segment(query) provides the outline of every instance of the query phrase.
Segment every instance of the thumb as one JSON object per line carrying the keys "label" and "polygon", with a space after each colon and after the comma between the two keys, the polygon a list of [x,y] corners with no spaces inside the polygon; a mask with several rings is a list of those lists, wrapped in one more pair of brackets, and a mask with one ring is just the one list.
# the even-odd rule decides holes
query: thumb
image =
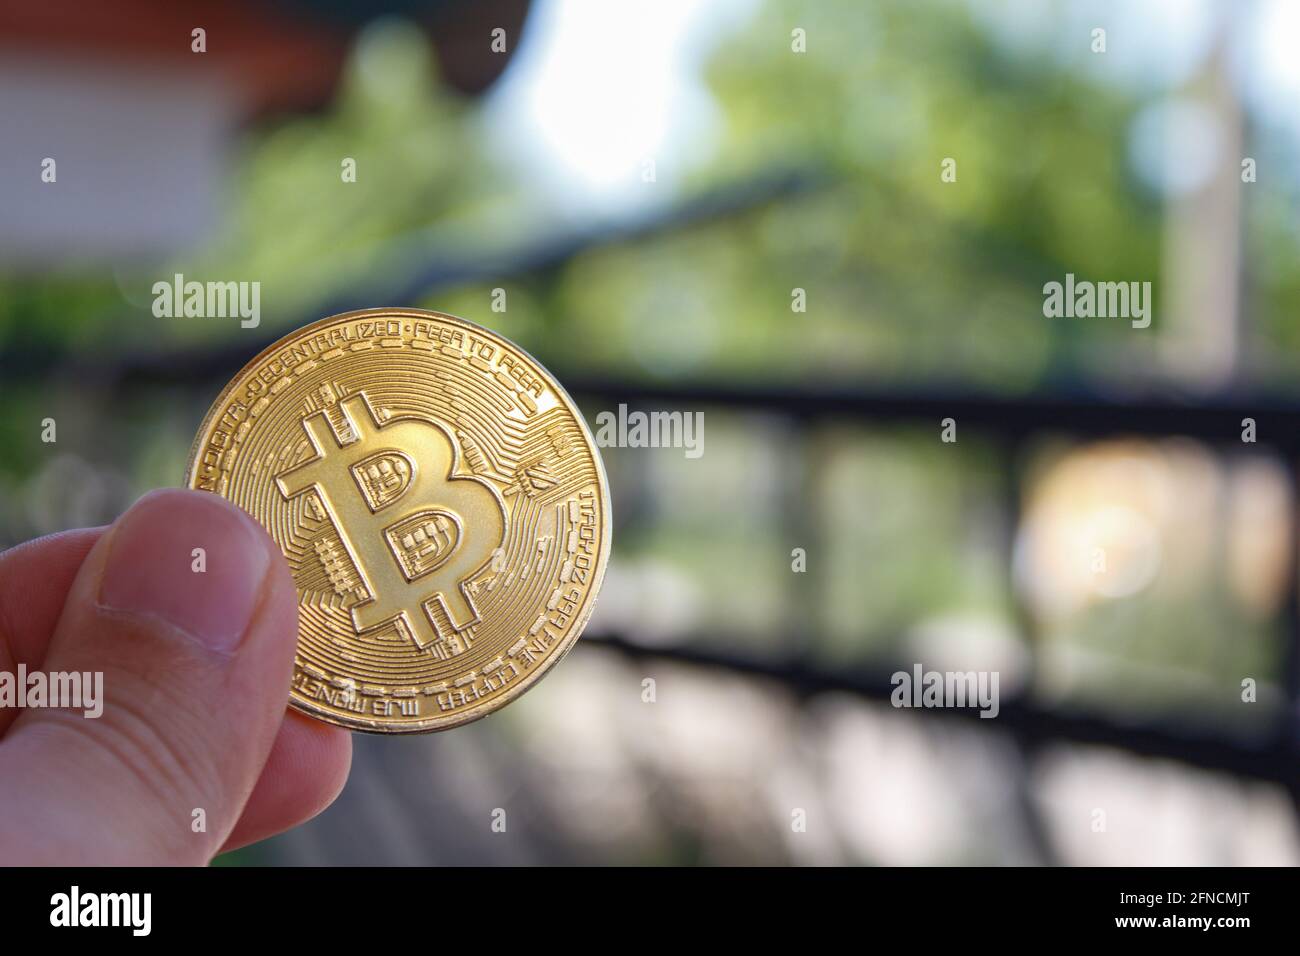
{"label": "thumb", "polygon": [[118,519],[87,556],[71,588],[42,665],[44,673],[102,673],[102,713],[69,709],[26,710],[0,744],[0,844],[14,863],[203,864],[217,852],[233,828],[265,762],[286,708],[297,627],[296,591],[285,560],[266,532],[238,507],[211,493],[171,489],[149,493]]}

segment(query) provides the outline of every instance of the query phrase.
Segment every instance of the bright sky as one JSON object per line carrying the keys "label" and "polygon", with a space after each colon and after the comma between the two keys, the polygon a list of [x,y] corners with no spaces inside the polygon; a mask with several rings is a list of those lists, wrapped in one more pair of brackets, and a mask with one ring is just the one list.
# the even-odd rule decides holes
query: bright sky
{"label": "bright sky", "polygon": [[537,4],[528,25],[528,38],[489,107],[489,123],[504,147],[564,203],[584,212],[610,212],[668,195],[669,190],[648,188],[645,178],[651,162],[656,183],[670,186],[688,161],[708,146],[713,104],[699,76],[704,59],[719,35],[739,24],[753,5],[752,0],[617,0],[550,0]]}

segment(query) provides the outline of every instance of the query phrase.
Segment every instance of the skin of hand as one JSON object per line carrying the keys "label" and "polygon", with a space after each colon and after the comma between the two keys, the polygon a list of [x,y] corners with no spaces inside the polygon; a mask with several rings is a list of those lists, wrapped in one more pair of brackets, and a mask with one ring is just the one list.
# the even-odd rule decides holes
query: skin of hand
{"label": "skin of hand", "polygon": [[0,708],[0,865],[204,865],[218,853],[266,838],[308,820],[333,802],[346,781],[351,759],[350,733],[286,710],[297,631],[297,596],[286,559],[265,531],[240,508],[208,492],[170,489],[148,493],[109,527],[68,531],[28,542],[0,554],[0,671],[95,672],[103,673],[103,709],[98,719],[71,708]]}

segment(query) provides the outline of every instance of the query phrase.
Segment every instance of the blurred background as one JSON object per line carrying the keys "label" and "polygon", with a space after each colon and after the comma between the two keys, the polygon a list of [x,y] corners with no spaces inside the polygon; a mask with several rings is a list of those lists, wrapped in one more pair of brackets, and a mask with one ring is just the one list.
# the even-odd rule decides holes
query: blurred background
{"label": "blurred background", "polygon": [[[1300,669],[1295,516],[1300,438],[1300,5],[1286,0],[1132,2],[805,0],[433,0],[0,2],[0,547],[67,526],[107,523],[148,487],[180,484],[196,426],[223,383],[263,346],[312,319],[350,308],[404,304],[456,313],[510,337],[548,365],[593,419],[616,406],[705,413],[705,450],[606,448],[616,524],[614,554],[595,616],[578,647],[543,683],[505,710],[455,732],[401,740],[358,736],[352,780],[335,806],[299,830],[221,859],[232,864],[1295,864],[1300,861]],[[1001,715],[890,707],[891,673],[925,669],[999,671]],[[1155,308],[1149,329],[1118,319],[1045,318],[1042,286],[1067,274],[1098,281],[1151,281]],[[188,280],[260,282],[261,321],[154,316],[152,285],[179,272]]]}

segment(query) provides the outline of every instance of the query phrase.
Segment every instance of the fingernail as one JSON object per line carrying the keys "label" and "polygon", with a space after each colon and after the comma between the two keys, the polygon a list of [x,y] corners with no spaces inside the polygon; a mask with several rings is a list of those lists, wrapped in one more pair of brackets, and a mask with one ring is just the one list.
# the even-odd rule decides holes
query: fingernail
{"label": "fingernail", "polygon": [[111,532],[106,568],[101,579],[98,601],[106,609],[161,618],[214,651],[231,652],[238,646],[251,621],[270,562],[270,540],[236,506],[210,493],[172,489],[148,494],[118,519]]}

